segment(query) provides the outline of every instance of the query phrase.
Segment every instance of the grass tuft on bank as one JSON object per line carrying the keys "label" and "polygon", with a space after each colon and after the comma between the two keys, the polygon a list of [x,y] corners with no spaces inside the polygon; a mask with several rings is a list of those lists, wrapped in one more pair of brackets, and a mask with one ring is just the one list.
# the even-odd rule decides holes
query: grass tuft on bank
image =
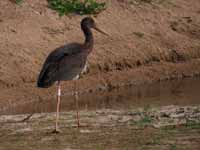
{"label": "grass tuft on bank", "polygon": [[96,0],[64,0],[48,0],[49,7],[54,10],[56,10],[59,14],[61,16],[71,13],[74,13],[82,15],[89,14],[97,14],[106,9],[106,3],[104,2],[96,2]]}

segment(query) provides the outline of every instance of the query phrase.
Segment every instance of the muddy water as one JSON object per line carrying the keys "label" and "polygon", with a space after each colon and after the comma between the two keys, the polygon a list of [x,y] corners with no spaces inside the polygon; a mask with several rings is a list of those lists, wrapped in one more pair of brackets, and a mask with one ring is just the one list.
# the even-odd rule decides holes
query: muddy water
{"label": "muddy water", "polygon": [[[107,109],[131,109],[137,107],[149,107],[169,105],[191,105],[200,104],[200,78],[195,78],[191,79],[185,79],[170,81],[166,81],[158,83],[151,84],[138,86],[133,86],[128,88],[124,88],[118,89],[108,92],[104,92],[85,94],[79,96],[79,105],[80,109],[84,110]],[[32,103],[18,105],[17,107],[10,107],[5,110],[0,112],[0,114],[14,114],[31,113],[50,112],[54,112],[56,107],[56,101],[53,97],[52,99],[43,101],[31,102]],[[61,107],[62,111],[67,111],[75,109],[74,98],[73,96],[64,96],[62,98]]]}

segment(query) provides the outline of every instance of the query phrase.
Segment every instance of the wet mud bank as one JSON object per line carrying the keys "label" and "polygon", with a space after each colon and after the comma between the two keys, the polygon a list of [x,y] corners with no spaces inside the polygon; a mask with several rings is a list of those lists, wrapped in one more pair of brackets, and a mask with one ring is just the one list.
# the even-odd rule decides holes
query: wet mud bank
{"label": "wet mud bank", "polygon": [[153,149],[157,148],[162,150],[169,149],[187,149],[198,150],[200,141],[199,142],[200,132],[200,106],[193,106],[183,107],[170,105],[158,108],[139,108],[126,111],[119,111],[108,109],[93,111],[81,111],[81,121],[82,127],[78,130],[76,126],[76,112],[62,112],[59,124],[62,133],[56,135],[51,133],[54,128],[53,124],[55,117],[55,113],[34,114],[29,120],[22,122],[26,115],[17,115],[11,116],[5,115],[0,117],[0,125],[1,123],[0,132],[0,149],[33,149],[38,148],[42,150],[68,149],[72,150],[81,149],[114,149],[118,150],[125,149],[132,149],[133,147],[138,150],[145,149]]}

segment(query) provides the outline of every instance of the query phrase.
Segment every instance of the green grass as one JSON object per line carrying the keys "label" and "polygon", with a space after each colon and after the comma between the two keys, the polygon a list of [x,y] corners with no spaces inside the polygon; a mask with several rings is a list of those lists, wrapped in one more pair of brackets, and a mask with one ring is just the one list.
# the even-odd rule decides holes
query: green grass
{"label": "green grass", "polygon": [[21,4],[23,1],[24,0],[15,0],[16,4]]}
{"label": "green grass", "polygon": [[145,117],[141,119],[140,122],[142,124],[148,124],[152,123],[152,121],[151,117],[147,116],[143,116]]}
{"label": "green grass", "polygon": [[162,4],[167,5],[165,4],[169,5],[170,3],[170,7],[172,5],[174,5],[172,0],[130,0],[129,3],[135,5],[136,5],[151,4],[149,5],[158,4]]}
{"label": "green grass", "polygon": [[198,122],[191,121],[187,121],[187,123],[185,125],[186,128],[191,129],[200,129],[200,123]]}
{"label": "green grass", "polygon": [[138,0],[145,3],[151,3],[153,1],[151,0]]}
{"label": "green grass", "polygon": [[170,147],[170,150],[176,150],[177,148],[176,144],[172,144]]}
{"label": "green grass", "polygon": [[129,3],[132,4],[138,4],[147,3],[151,4],[153,0],[130,0]]}
{"label": "green grass", "polygon": [[136,121],[136,125],[143,127],[144,127],[151,124],[153,121],[151,117],[145,114],[144,115],[141,119],[141,121],[140,119],[137,123]]}
{"label": "green grass", "polygon": [[99,3],[95,1],[97,0],[83,0],[85,1],[77,0],[48,0],[49,7],[54,10],[56,10],[59,14],[61,16],[65,15],[69,13],[74,13],[82,15],[87,14],[97,14],[106,9],[106,3]]}
{"label": "green grass", "polygon": [[136,36],[140,38],[144,37],[144,33],[138,32],[133,32]]}

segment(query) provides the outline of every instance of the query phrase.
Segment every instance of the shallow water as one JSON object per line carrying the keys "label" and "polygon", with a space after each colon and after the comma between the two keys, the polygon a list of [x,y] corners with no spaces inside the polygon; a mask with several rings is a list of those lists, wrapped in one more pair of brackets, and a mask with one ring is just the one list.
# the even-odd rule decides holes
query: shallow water
{"label": "shallow water", "polygon": [[[134,86],[127,88],[116,89],[112,91],[108,92],[104,92],[84,94],[79,96],[79,105],[80,109],[88,110],[105,109],[114,109],[118,110],[123,109],[130,109],[138,107],[151,107],[169,105],[195,105],[200,104],[200,78],[193,78],[189,79],[185,79],[170,81],[166,81],[162,82],[138,86]],[[54,112],[56,107],[56,99],[53,98],[49,100],[33,102],[25,104],[18,105],[17,107],[10,107],[5,110],[0,113],[2,114],[16,114],[31,113],[50,112]],[[75,110],[74,97],[70,96],[63,96],[61,99],[61,110],[64,111]]]}

